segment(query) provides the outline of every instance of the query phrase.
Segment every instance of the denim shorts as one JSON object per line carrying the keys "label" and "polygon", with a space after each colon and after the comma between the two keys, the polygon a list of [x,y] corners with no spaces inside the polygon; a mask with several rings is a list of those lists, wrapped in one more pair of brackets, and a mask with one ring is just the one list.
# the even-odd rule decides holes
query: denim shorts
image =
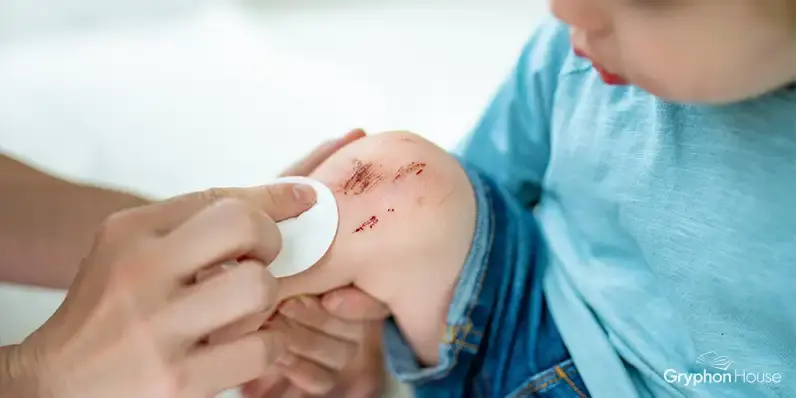
{"label": "denim shorts", "polygon": [[440,342],[438,366],[422,367],[394,322],[388,321],[385,330],[385,351],[389,367],[399,381],[411,384],[416,398],[467,397],[514,397],[581,398],[590,397],[575,365],[572,361],[546,305],[541,282],[542,270],[535,264],[542,264],[541,236],[533,214],[493,181],[474,168],[464,165],[477,196],[477,223],[473,243],[461,273],[447,317],[447,330]]}

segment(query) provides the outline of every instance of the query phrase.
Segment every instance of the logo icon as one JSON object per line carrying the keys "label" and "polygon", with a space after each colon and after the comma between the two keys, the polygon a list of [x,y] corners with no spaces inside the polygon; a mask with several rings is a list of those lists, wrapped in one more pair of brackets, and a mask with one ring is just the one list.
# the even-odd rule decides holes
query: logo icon
{"label": "logo icon", "polygon": [[696,362],[720,370],[725,371],[731,366],[732,362],[729,357],[725,356],[719,356],[715,351],[711,351],[702,354],[697,358]]}

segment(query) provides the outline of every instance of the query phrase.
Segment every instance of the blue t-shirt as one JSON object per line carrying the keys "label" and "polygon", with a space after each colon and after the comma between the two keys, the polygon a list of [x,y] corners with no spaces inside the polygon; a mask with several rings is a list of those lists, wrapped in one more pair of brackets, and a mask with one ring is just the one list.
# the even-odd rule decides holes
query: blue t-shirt
{"label": "blue t-shirt", "polygon": [[796,97],[796,91],[783,90],[749,101],[728,105],[689,105],[666,102],[634,87],[605,85],[589,63],[573,54],[566,27],[555,20],[544,23],[523,50],[517,66],[497,94],[479,124],[461,148],[460,155],[492,177],[521,204],[534,207],[546,250],[543,279],[545,299],[566,345],[590,393],[597,398],[668,396],[769,397],[796,396]]}

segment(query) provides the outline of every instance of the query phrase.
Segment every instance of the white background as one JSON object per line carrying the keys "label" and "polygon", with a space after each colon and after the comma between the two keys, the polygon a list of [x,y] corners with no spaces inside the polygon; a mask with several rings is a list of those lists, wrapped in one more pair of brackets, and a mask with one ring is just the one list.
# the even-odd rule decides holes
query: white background
{"label": "white background", "polygon": [[[543,0],[244,0],[81,0],[0,0],[0,150],[69,178],[123,188],[156,198],[214,186],[251,185],[262,183],[324,139],[343,134],[350,128],[361,127],[373,132],[395,129],[413,130],[446,147],[452,147],[475,122],[546,8]],[[0,344],[18,341],[47,318],[60,302],[62,293],[0,286]]]}

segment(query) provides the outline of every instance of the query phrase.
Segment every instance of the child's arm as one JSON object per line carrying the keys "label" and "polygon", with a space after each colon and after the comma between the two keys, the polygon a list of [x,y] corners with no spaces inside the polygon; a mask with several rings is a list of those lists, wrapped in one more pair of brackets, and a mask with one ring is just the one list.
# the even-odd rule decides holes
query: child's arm
{"label": "child's arm", "polygon": [[317,169],[311,176],[327,184],[335,191],[341,219],[336,240],[327,256],[309,271],[283,280],[283,297],[305,294],[317,294],[352,283],[389,306],[400,329],[421,361],[427,364],[436,364],[440,341],[445,331],[446,317],[457,278],[470,248],[475,226],[475,198],[467,176],[455,158],[431,143],[413,134],[396,132],[367,137],[345,147]]}

